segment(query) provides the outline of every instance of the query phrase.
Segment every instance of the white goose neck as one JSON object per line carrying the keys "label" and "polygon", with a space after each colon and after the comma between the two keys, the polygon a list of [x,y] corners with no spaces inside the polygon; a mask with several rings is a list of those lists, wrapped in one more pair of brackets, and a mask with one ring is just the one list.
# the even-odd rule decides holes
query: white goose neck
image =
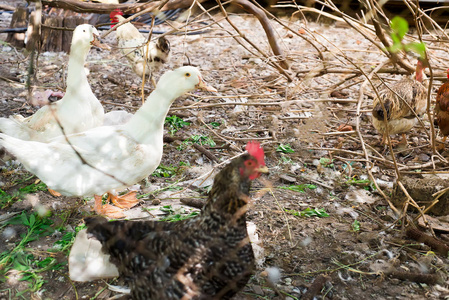
{"label": "white goose neck", "polygon": [[[90,86],[87,80],[87,76],[84,67],[85,62],[88,54],[91,47],[84,45],[80,42],[72,44],[70,51],[67,74],[67,92],[75,92],[79,90],[84,89],[86,85],[90,91]],[[70,91],[71,88],[74,91]]]}
{"label": "white goose neck", "polygon": [[165,118],[173,101],[179,96],[179,93],[174,92],[173,89],[169,91],[162,89],[155,89],[147,99],[144,105],[139,109],[125,126],[125,130],[137,141],[144,144],[150,143],[154,143],[156,139],[161,140],[162,142],[163,134],[163,129]]}

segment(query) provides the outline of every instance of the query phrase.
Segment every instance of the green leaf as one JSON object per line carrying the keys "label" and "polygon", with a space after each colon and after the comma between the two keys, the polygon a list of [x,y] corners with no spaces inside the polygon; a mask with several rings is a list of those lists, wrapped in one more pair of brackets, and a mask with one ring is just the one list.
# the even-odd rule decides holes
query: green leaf
{"label": "green leaf", "polygon": [[426,56],[426,47],[424,43],[418,42],[412,42],[405,45],[404,46],[407,51],[412,51],[419,55],[420,57],[424,59]]}
{"label": "green leaf", "polygon": [[351,185],[369,186],[372,182],[368,179],[358,179],[355,177],[348,180],[347,179],[346,184]]}
{"label": "green leaf", "polygon": [[391,36],[393,43],[393,45],[389,48],[397,47],[401,48],[402,47],[401,40],[398,36],[397,34],[393,33],[392,32]]}
{"label": "green leaf", "polygon": [[32,227],[33,227],[33,226],[35,223],[36,219],[34,214],[31,214],[30,217],[29,222],[29,226]]}
{"label": "green leaf", "polygon": [[185,126],[189,126],[190,124],[190,123],[185,121],[181,118],[175,115],[167,117],[166,116],[165,123],[167,126],[168,124],[170,134],[172,135],[178,131],[179,129],[184,127]]}
{"label": "green leaf", "polygon": [[354,220],[352,224],[351,223],[351,227],[352,231],[356,232],[360,231],[360,222],[358,220]]}
{"label": "green leaf", "polygon": [[157,168],[151,175],[157,177],[164,178],[168,178],[172,177],[176,175],[179,168],[177,167],[160,165]]}
{"label": "green leaf", "polygon": [[312,216],[319,217],[329,217],[329,213],[328,215],[325,209],[319,209],[313,208],[315,209],[307,208],[306,209],[300,212],[299,212],[292,210],[284,209],[286,212],[296,216],[307,217],[314,217]]}
{"label": "green leaf", "polygon": [[305,192],[305,189],[314,189],[318,188],[314,185],[310,184],[300,184],[302,185],[298,185],[282,186],[278,187],[281,189],[285,189],[297,192]]}
{"label": "green leaf", "polygon": [[334,167],[333,160],[334,159],[330,159],[328,158],[323,157],[321,158],[320,159],[320,164],[325,167],[332,168]]}
{"label": "green leaf", "polygon": [[314,216],[319,217],[329,217],[329,216],[324,209],[316,209],[306,208],[305,210],[300,213],[300,216],[310,217]]}
{"label": "green leaf", "polygon": [[192,145],[190,144],[195,143],[201,145],[207,145],[215,148],[216,144],[212,138],[208,136],[196,135],[194,135],[190,137],[182,142],[180,146],[177,147],[177,150],[181,151],[185,149],[187,145]]}
{"label": "green leaf", "polygon": [[26,212],[22,212],[21,217],[20,215],[22,223],[23,224],[27,226],[29,226],[29,222],[25,213]]}
{"label": "green leaf", "polygon": [[276,149],[277,152],[288,153],[294,153],[295,151],[293,150],[289,144],[280,144]]}
{"label": "green leaf", "polygon": [[[394,34],[396,34],[399,39],[399,43],[403,38],[408,31],[409,30],[409,26],[407,21],[403,18],[399,16],[395,16],[391,21],[391,25],[390,23],[391,29],[392,29]],[[393,34],[392,37],[393,39]]]}

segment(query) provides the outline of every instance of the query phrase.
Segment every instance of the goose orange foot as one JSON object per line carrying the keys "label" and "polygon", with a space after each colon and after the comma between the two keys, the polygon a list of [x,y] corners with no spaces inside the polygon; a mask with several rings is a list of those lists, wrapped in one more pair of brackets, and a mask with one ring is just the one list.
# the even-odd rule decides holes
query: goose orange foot
{"label": "goose orange foot", "polygon": [[139,203],[139,199],[136,198],[136,194],[138,194],[134,191],[133,191],[121,196],[114,195],[110,193],[108,193],[108,200],[110,199],[114,205],[120,208],[125,209],[129,209],[135,206]]}
{"label": "goose orange foot", "polygon": [[49,193],[54,196],[57,197],[62,196],[61,193],[58,192],[49,188],[47,188]]}
{"label": "goose orange foot", "polygon": [[118,207],[109,204],[109,195],[107,201],[108,203],[104,205],[102,203],[102,196],[95,195],[94,197],[95,201],[94,209],[97,214],[107,216],[107,217],[115,219],[124,218],[125,216],[122,209]]}

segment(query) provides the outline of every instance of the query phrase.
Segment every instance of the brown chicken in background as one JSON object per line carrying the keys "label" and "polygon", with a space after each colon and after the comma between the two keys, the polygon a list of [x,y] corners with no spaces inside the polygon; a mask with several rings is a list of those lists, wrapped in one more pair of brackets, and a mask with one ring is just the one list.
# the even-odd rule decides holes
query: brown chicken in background
{"label": "brown chicken in background", "polygon": [[120,274],[130,284],[132,299],[160,299],[169,300],[192,299],[229,299],[246,285],[254,269],[254,253],[247,232],[246,219],[251,181],[268,171],[265,165],[263,150],[258,143],[250,143],[246,146],[248,153],[234,159],[217,174],[205,205],[200,215],[189,219],[176,222],[138,221],[121,221],[109,222],[104,218],[86,218],[87,231],[101,242],[103,251],[111,256],[110,261],[116,265]]}
{"label": "brown chicken in background", "polygon": [[448,79],[439,89],[437,93],[436,100],[436,104],[434,110],[434,120],[435,124],[439,127],[441,136],[443,136],[442,145],[438,147],[440,150],[444,149],[446,140],[449,133],[449,68],[447,74]]}
{"label": "brown chicken in background", "polygon": [[[425,113],[427,105],[427,89],[422,83],[425,76],[423,71],[426,67],[422,61],[418,60],[415,74],[410,77],[404,78],[390,87],[384,87],[379,93],[380,98],[375,98],[373,102],[372,119],[373,125],[382,135],[382,144],[387,143],[387,128],[390,135],[401,133],[402,137],[401,143],[408,144],[405,133],[411,130],[412,127],[416,125],[418,121],[416,116],[420,117]],[[381,103],[384,104],[386,115],[386,123],[385,116]]]}

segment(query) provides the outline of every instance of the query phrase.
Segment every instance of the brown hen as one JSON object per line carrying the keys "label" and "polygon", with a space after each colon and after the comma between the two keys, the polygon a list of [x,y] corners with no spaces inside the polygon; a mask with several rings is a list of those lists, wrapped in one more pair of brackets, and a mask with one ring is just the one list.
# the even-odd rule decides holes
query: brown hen
{"label": "brown hen", "polygon": [[439,88],[436,98],[436,103],[434,111],[434,119],[436,124],[440,129],[440,133],[443,137],[443,143],[440,149],[444,149],[444,144],[449,134],[449,70],[448,68],[447,73],[448,80]]}
{"label": "brown hen", "polygon": [[152,221],[122,221],[108,222],[103,218],[94,218],[86,219],[87,231],[100,241],[104,252],[110,254],[111,262],[117,266],[120,274],[128,281],[133,299],[162,299],[166,300],[191,299],[228,299],[245,286],[254,269],[254,255],[248,236],[246,226],[246,212],[248,208],[250,182],[269,169],[265,166],[263,149],[256,143],[249,143],[247,147],[248,153],[236,158],[216,175],[213,186],[201,214],[197,217],[173,223]]}
{"label": "brown hen", "polygon": [[[382,144],[385,144],[387,140],[387,128],[390,135],[401,133],[402,137],[401,143],[407,144],[405,133],[409,131],[418,121],[416,116],[420,117],[426,111],[427,103],[427,89],[422,83],[424,75],[423,72],[426,67],[419,59],[418,61],[415,74],[412,78],[407,77],[399,81],[390,87],[386,87],[379,92],[380,98],[376,97],[373,102],[372,119],[373,125],[382,135]],[[384,103],[385,112],[382,107],[381,103]]]}

